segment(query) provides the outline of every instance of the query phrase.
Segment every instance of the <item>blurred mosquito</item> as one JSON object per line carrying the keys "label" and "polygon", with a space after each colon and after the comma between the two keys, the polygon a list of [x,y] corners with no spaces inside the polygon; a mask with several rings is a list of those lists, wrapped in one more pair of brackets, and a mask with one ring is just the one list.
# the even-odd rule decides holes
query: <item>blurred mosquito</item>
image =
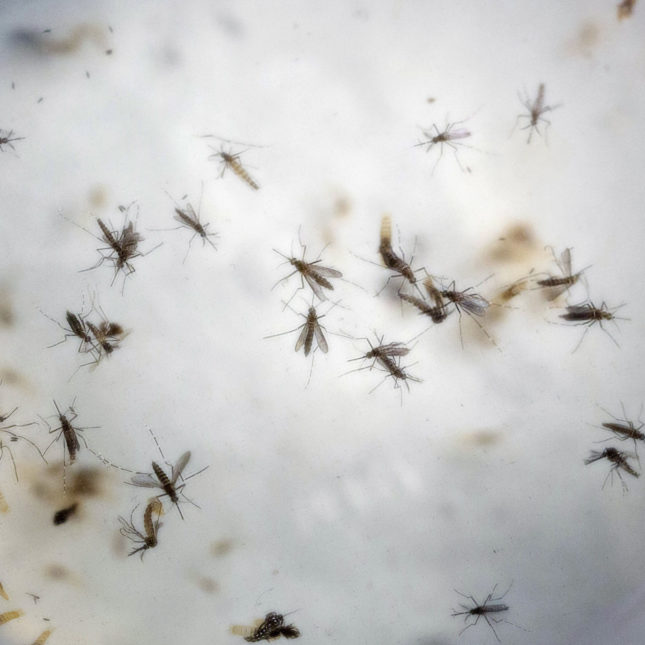
{"label": "blurred mosquito", "polygon": [[4,151],[2,146],[9,146],[13,151],[15,148],[12,143],[12,142],[26,139],[23,137],[12,137],[13,133],[13,130],[8,131],[0,129],[0,151]]}
{"label": "blurred mosquito", "polygon": [[471,137],[471,132],[465,128],[461,127],[456,127],[466,122],[468,119],[454,122],[448,122],[447,119],[443,130],[439,130],[438,126],[434,123],[426,130],[422,129],[422,133],[425,139],[416,144],[415,147],[425,147],[427,153],[434,147],[438,145],[440,150],[439,155],[432,169],[431,174],[433,174],[444,153],[444,147],[447,146],[452,149],[456,160],[461,170],[465,172],[458,155],[458,146],[465,146],[462,140]]}
{"label": "blurred mosquito", "polygon": [[628,459],[629,455],[613,447],[609,447],[601,451],[591,451],[590,456],[584,460],[585,466],[602,459],[607,459],[612,465],[609,472],[605,478],[602,488],[606,485],[607,479],[611,477],[613,482],[613,473],[615,472],[621,480],[621,484],[624,492],[628,491],[628,488],[624,481],[620,471],[621,469],[632,476],[637,478],[641,475],[629,464]]}
{"label": "blurred mosquito", "polygon": [[[163,506],[160,500],[155,497],[147,506],[144,512],[144,533],[140,532],[135,526],[133,522],[133,515],[138,507],[138,505],[131,511],[130,522],[120,516],[118,519],[122,526],[120,530],[121,534],[136,545],[141,545],[131,551],[128,556],[134,555],[139,552],[142,561],[146,551],[157,546],[157,537],[158,531],[162,524],[159,521],[163,510]],[[153,514],[156,515],[156,520],[153,520]]]}
{"label": "blurred mosquito", "polygon": [[624,405],[621,401],[621,406],[624,417],[619,419],[613,415],[607,410],[601,407],[600,409],[615,421],[605,422],[601,423],[602,428],[613,433],[614,437],[621,441],[632,439],[634,444],[634,448],[637,455],[637,441],[641,441],[645,442],[645,434],[641,430],[645,427],[645,423],[640,418],[643,411],[643,404],[641,404],[637,427],[633,421],[627,419],[627,417]]}
{"label": "blurred mosquito", "polygon": [[570,305],[566,307],[566,313],[558,316],[566,321],[574,323],[574,326],[587,326],[573,352],[574,354],[582,343],[588,331],[593,325],[598,324],[603,331],[609,336],[616,346],[621,347],[610,333],[603,325],[603,321],[611,321],[615,323],[616,320],[630,320],[628,319],[615,316],[615,312],[619,309],[624,306],[624,304],[612,309],[603,301],[598,309],[591,300],[577,305]]}
{"label": "blurred mosquito", "polygon": [[547,130],[552,123],[543,116],[545,113],[556,109],[560,105],[552,106],[547,106],[544,104],[545,98],[545,84],[540,82],[535,99],[531,100],[525,91],[524,97],[518,93],[519,99],[523,106],[528,110],[528,114],[521,114],[517,116],[513,132],[523,118],[528,121],[526,125],[520,126],[521,130],[529,129],[529,133],[527,143],[530,144],[534,132],[541,136],[539,125],[541,122],[545,124],[545,139]]}
{"label": "blurred mosquito", "polygon": [[[202,197],[203,197],[203,184],[197,213],[188,200],[182,209],[175,201],[175,212],[174,219],[181,225],[173,229],[155,229],[158,230],[177,230],[183,228],[194,232],[188,243],[188,249],[182,263],[186,262],[193,241],[198,235],[202,240],[203,247],[207,242],[214,250],[218,249],[210,238],[217,238],[219,233],[213,232],[208,232],[209,223],[202,223],[200,218]],[[181,199],[186,200],[186,195]]]}
{"label": "blurred mosquito", "polygon": [[234,627],[232,631],[236,634],[245,635],[245,641],[250,642],[258,642],[264,640],[271,640],[283,636],[288,639],[294,639],[300,637],[300,631],[292,624],[284,625],[284,615],[273,612],[267,613],[264,619],[257,627],[251,628],[240,626]]}
{"label": "blurred mosquito", "polygon": [[[514,626],[519,627],[504,619],[492,617],[488,615],[504,612],[509,610],[509,605],[499,602],[503,600],[510,590],[512,583],[505,593],[499,596],[494,596],[497,585],[493,587],[492,591],[488,594],[483,603],[479,603],[472,595],[467,595],[455,590],[459,595],[469,600],[473,604],[470,606],[459,603],[463,611],[453,611],[452,616],[454,617],[463,615],[466,626],[458,633],[460,635],[469,628],[475,626],[482,616],[494,634],[497,641],[501,641],[493,625],[498,623],[505,622]],[[467,622],[473,617],[475,619],[471,622]]]}
{"label": "blurred mosquito", "polygon": [[318,264],[322,261],[319,258],[311,262],[305,262],[306,247],[300,240],[300,244],[303,250],[301,259],[286,256],[275,249],[272,250],[282,257],[294,267],[294,271],[279,280],[272,286],[272,290],[279,284],[284,282],[297,273],[300,273],[301,283],[301,287],[297,289],[285,305],[286,306],[293,298],[299,289],[303,289],[305,281],[319,300],[323,301],[327,299],[323,289],[333,290],[334,288],[328,278],[342,278],[342,273],[334,269]]}
{"label": "blurred mosquito", "polygon": [[547,300],[553,300],[577,283],[582,274],[588,267],[586,267],[576,273],[572,273],[571,254],[571,248],[566,248],[562,253],[559,260],[558,260],[552,247],[549,247],[554,259],[562,274],[562,277],[550,276],[545,279],[536,281],[538,285],[548,291]]}
{"label": "blurred mosquito", "polygon": [[459,326],[461,346],[464,348],[461,321],[462,311],[468,315],[476,324],[482,332],[495,347],[499,350],[497,344],[483,326],[476,318],[485,316],[490,305],[489,301],[479,294],[472,290],[490,278],[487,278],[474,287],[470,287],[462,291],[457,290],[454,281],[450,283],[449,288],[440,290],[441,296],[453,304],[459,315]]}
{"label": "blurred mosquito", "polygon": [[[169,464],[171,469],[170,478],[164,471],[154,460],[152,464],[153,473],[137,473],[131,480],[131,485],[140,487],[159,488],[165,491],[156,497],[168,496],[171,501],[176,507],[182,519],[185,519],[179,505],[179,494],[183,495],[184,499],[198,508],[200,508],[182,493],[186,483],[176,486],[179,477],[184,482],[193,477],[199,474],[208,468],[207,466],[187,477],[183,477],[182,473],[191,457],[191,452],[186,450],[178,459],[174,466]],[[162,456],[166,460],[159,444],[153,434],[153,437]]]}

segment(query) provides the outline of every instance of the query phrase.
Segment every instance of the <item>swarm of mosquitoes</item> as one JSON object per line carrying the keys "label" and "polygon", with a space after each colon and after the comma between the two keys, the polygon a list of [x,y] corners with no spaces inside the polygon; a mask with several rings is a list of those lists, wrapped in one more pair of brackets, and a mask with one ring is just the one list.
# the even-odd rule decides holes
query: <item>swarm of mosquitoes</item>
{"label": "swarm of mosquitoes", "polygon": [[[118,516],[121,535],[133,544],[128,556],[138,554],[141,562],[148,551],[158,546],[165,497],[183,521],[182,505],[188,503],[199,508],[185,493],[186,481],[205,471],[208,466],[184,476],[192,452],[183,452],[174,463],[168,462],[154,433],[149,430],[164,463],[150,462],[150,471],[137,471],[115,464],[90,446],[84,432],[100,426],[79,426],[75,401],[63,408],[53,401],[57,425],[53,428],[45,418],[40,417],[52,439],[45,450],[16,430],[40,424],[13,422],[17,408],[0,413],[0,464],[7,455],[17,482],[18,468],[11,446],[23,442],[47,464],[46,455],[55,444],[63,444],[63,490],[67,492],[66,469],[72,467],[83,448],[106,465],[132,474],[128,485],[159,491],[140,510],[139,502],[127,516]],[[359,338],[327,330],[320,321],[341,302],[331,300],[335,281],[344,279],[340,270],[324,265],[321,257],[308,261],[307,248],[300,239],[302,256],[286,255],[274,249],[291,267],[291,272],[279,279],[272,289],[297,276],[301,284],[283,305],[305,321],[294,329],[265,336],[269,339],[299,331],[294,350],[313,357],[307,386],[310,382],[315,352],[329,353],[326,333],[367,344],[360,355],[347,360],[363,363],[348,373],[378,370],[384,377],[370,392],[389,379],[401,393],[422,380],[410,373],[407,362],[413,340],[385,342],[385,336],[374,332],[374,342],[368,337]],[[486,315],[494,304],[476,290],[479,285],[458,289],[456,281],[430,274],[425,267],[413,268],[413,261],[393,248],[391,216],[385,214],[381,221],[375,260],[365,260],[390,271],[377,297],[395,281],[397,297],[430,321],[426,330],[446,322],[455,312],[463,349],[462,316],[468,316],[492,345],[501,351],[485,326]],[[64,332],[63,338],[49,346],[58,346],[73,338],[77,354],[88,360],[79,366],[93,369],[119,349],[127,334],[124,327],[107,316],[93,295],[89,311],[66,309],[60,320],[44,314]],[[135,273],[135,263],[162,245],[142,251],[140,245],[145,239],[137,229],[138,216],[132,217],[133,204],[117,207],[123,219],[119,226],[97,217],[95,232],[79,226],[99,242],[97,263],[80,271],[96,270],[106,263],[112,270],[111,286],[121,276],[123,294],[127,278]],[[588,465],[605,459],[611,464],[602,487],[616,475],[626,493],[625,476],[637,478],[640,474],[629,460],[638,459],[637,443],[645,441],[644,421],[632,422],[622,405],[621,419],[602,409],[610,419],[599,426],[617,440],[634,442],[634,454],[611,447],[592,451],[584,463]],[[558,254],[550,248],[558,273],[532,273],[521,277],[501,290],[505,301],[529,290],[541,290],[549,302],[557,300],[581,281],[588,266],[574,273],[570,247]],[[451,616],[464,617],[465,625],[460,634],[483,620],[501,643],[495,626],[507,620],[501,616],[510,610],[504,600],[510,589],[496,596],[497,584],[481,603],[472,595],[456,592],[470,604],[462,604]],[[577,352],[589,330],[596,325],[618,346],[605,324],[623,319],[615,315],[620,306],[596,305],[589,297],[572,305],[567,303],[559,318],[570,325],[585,327],[572,352]],[[459,150],[472,135],[461,120],[423,129],[423,139],[416,144],[428,153],[438,149],[433,174],[446,149],[452,151],[462,171]],[[534,135],[545,136],[551,123],[545,116],[560,106],[546,105],[545,84],[540,83],[534,99],[525,94],[518,96],[527,113],[518,115],[513,129],[528,130],[527,143],[531,143]],[[285,622],[285,615],[270,611],[252,626],[234,626],[231,631],[249,642],[300,637],[299,628]],[[179,226],[167,230],[186,229],[191,234],[184,262],[196,237],[216,251],[214,240],[218,236],[201,217],[201,198],[197,212],[184,194],[182,204],[174,202],[173,220]],[[212,149],[209,159],[220,161],[219,177],[223,177],[227,170],[255,192],[261,187],[241,162],[241,157],[253,145],[224,149],[223,144],[239,144],[213,135],[201,135],[221,140],[222,147]],[[53,525],[62,526],[77,514],[79,505],[76,501],[54,512]],[[290,304],[298,292],[307,288],[312,294],[305,314],[293,309]],[[0,129],[0,151],[16,149],[13,144],[26,138]],[[22,609],[0,613],[0,625],[23,616]],[[635,1],[623,1],[618,8],[620,18],[630,14]],[[45,630],[33,644],[44,644],[53,630]],[[10,509],[0,490],[0,514]],[[324,313],[319,313],[320,303],[333,302]],[[0,596],[9,599],[0,583]]]}

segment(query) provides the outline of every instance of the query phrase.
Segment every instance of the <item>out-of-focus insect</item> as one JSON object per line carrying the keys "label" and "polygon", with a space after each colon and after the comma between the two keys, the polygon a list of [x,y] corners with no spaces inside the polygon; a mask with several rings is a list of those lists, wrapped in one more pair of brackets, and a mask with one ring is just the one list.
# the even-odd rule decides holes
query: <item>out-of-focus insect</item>
{"label": "out-of-focus insect", "polygon": [[642,432],[643,427],[645,427],[645,423],[641,421],[640,417],[643,410],[643,405],[641,405],[638,421],[639,424],[637,428],[633,421],[627,419],[625,408],[621,401],[622,412],[625,416],[621,419],[616,417],[602,407],[601,409],[615,421],[610,422],[603,422],[601,427],[613,433],[615,437],[621,441],[633,439],[635,451],[637,451],[637,441],[641,441],[645,442],[645,433]]}
{"label": "out-of-focus insect", "polygon": [[[171,465],[171,473],[169,477],[159,465],[153,461],[152,466],[154,476],[150,473],[138,473],[132,478],[130,483],[135,486],[153,488],[160,488],[165,492],[156,497],[168,496],[177,509],[182,519],[185,519],[179,505],[179,497],[180,493],[189,502],[197,507],[198,506],[183,494],[183,490],[186,484],[182,483],[180,486],[176,486],[177,481],[180,477],[183,482],[199,474],[208,468],[208,466],[194,473],[187,477],[182,477],[182,473],[191,457],[191,452],[186,450],[178,459],[174,466]],[[165,458],[157,441],[157,445],[164,459]]]}
{"label": "out-of-focus insect", "polygon": [[0,626],[10,621],[18,618],[24,615],[24,610],[13,610],[0,614]]}
{"label": "out-of-focus insect", "polygon": [[622,0],[617,6],[617,13],[619,21],[632,15],[636,0]]}
{"label": "out-of-focus insect", "polygon": [[572,273],[571,254],[571,248],[566,248],[562,253],[559,262],[553,249],[550,247],[554,259],[563,276],[559,277],[549,275],[548,278],[536,281],[537,285],[547,290],[547,298],[549,301],[553,300],[577,283],[580,277],[587,267],[574,274]]}
{"label": "out-of-focus insect", "polygon": [[66,523],[69,518],[73,516],[76,512],[78,507],[78,503],[74,503],[68,507],[61,509],[54,514],[53,521],[54,525],[60,525]]}
{"label": "out-of-focus insect", "polygon": [[15,147],[12,144],[12,142],[26,139],[23,137],[12,137],[13,130],[8,131],[0,129],[0,151],[3,151],[3,146],[8,146],[15,151]]}
{"label": "out-of-focus insect", "polygon": [[211,148],[215,152],[209,156],[209,159],[216,158],[220,158],[221,171],[219,176],[222,177],[227,169],[229,169],[254,190],[258,190],[260,187],[243,166],[240,161],[240,157],[245,151],[234,153],[231,151],[225,151],[223,147],[218,150],[212,147]]}
{"label": "out-of-focus insect", "polygon": [[624,305],[611,309],[603,301],[598,309],[591,300],[577,305],[570,305],[566,307],[566,313],[559,316],[567,322],[572,322],[576,326],[584,325],[586,327],[578,343],[572,353],[575,353],[582,343],[588,331],[593,325],[598,324],[603,331],[609,336],[614,344],[619,347],[618,343],[603,325],[603,321],[613,321],[615,325],[615,320],[629,320],[615,316],[615,312]]}
{"label": "out-of-focus insect", "polygon": [[342,273],[334,269],[318,264],[322,261],[319,258],[311,262],[305,262],[306,246],[300,242],[300,244],[303,250],[301,259],[286,256],[275,249],[272,250],[282,257],[294,267],[294,271],[277,281],[272,288],[273,289],[279,284],[284,282],[297,273],[300,274],[301,282],[301,286],[286,303],[285,306],[291,301],[299,289],[303,289],[305,280],[319,300],[323,301],[327,299],[323,289],[333,290],[334,288],[328,278],[342,278]]}
{"label": "out-of-focus insect", "polygon": [[292,624],[284,625],[284,615],[273,612],[269,612],[265,617],[263,621],[256,627],[234,626],[231,631],[235,634],[244,636],[246,642],[258,642],[264,640],[278,639],[281,635],[288,639],[294,639],[300,637],[300,631]]}
{"label": "out-of-focus insect", "polygon": [[528,119],[527,125],[519,126],[521,130],[529,129],[529,133],[527,143],[530,143],[534,132],[541,136],[539,128],[540,121],[545,124],[545,137],[548,128],[552,123],[543,116],[546,113],[555,109],[560,105],[552,106],[547,106],[544,104],[545,98],[545,87],[544,83],[540,83],[535,99],[531,100],[526,92],[524,96],[518,93],[520,101],[524,107],[528,110],[528,114],[521,114],[517,116],[513,131],[523,119]]}
{"label": "out-of-focus insect", "polygon": [[[475,626],[478,622],[482,616],[493,632],[497,641],[501,641],[493,625],[503,622],[513,625],[514,624],[504,619],[492,617],[488,615],[504,612],[509,610],[509,606],[498,601],[503,600],[510,590],[510,588],[502,595],[495,597],[494,595],[497,585],[495,585],[492,590],[485,599],[483,603],[479,603],[472,595],[467,595],[455,590],[459,595],[471,601],[472,607],[459,603],[463,611],[453,611],[452,616],[454,617],[463,615],[466,626],[458,633],[460,635],[469,628]],[[468,622],[472,617],[474,618],[473,622]]]}
{"label": "out-of-focus insect", "polygon": [[44,645],[47,640],[53,631],[52,629],[48,629],[44,631],[39,635],[39,637],[31,644],[34,645]]}
{"label": "out-of-focus insect", "polygon": [[465,170],[461,163],[458,154],[458,146],[465,146],[461,141],[471,136],[471,132],[465,128],[461,127],[457,127],[469,119],[453,122],[448,122],[447,119],[443,130],[439,130],[438,126],[434,123],[426,130],[422,129],[422,133],[425,139],[416,144],[415,147],[425,147],[428,153],[434,146],[439,145],[440,152],[431,172],[433,174],[444,153],[444,146],[450,147],[453,151],[456,160],[461,170]]}
{"label": "out-of-focus insect", "polygon": [[[160,500],[155,497],[147,506],[144,512],[144,533],[140,532],[135,526],[133,522],[133,515],[138,507],[137,505],[131,513],[130,522],[120,516],[119,520],[122,526],[120,530],[121,534],[136,545],[141,545],[131,551],[128,556],[133,555],[140,552],[141,561],[147,549],[156,547],[158,543],[157,539],[158,531],[162,524],[159,523],[160,516],[163,511],[163,506]],[[153,514],[157,516],[153,521]]]}
{"label": "out-of-focus insect", "polygon": [[608,447],[602,451],[591,451],[590,456],[584,460],[585,466],[602,459],[607,459],[612,465],[609,472],[605,478],[602,488],[604,487],[608,478],[613,478],[614,471],[620,478],[624,493],[628,490],[627,486],[624,481],[620,471],[621,469],[632,476],[637,478],[641,475],[629,464],[628,459],[629,455],[613,447]]}
{"label": "out-of-focus insect", "polygon": [[[202,239],[203,246],[208,243],[216,250],[218,249],[210,238],[212,237],[217,238],[219,233],[206,231],[211,223],[202,223],[200,218],[201,204],[202,197],[200,195],[200,202],[197,213],[187,200],[185,206],[181,209],[176,202],[174,219],[181,225],[173,229],[159,229],[162,230],[176,230],[183,228],[193,231],[193,234],[189,241],[188,248],[183,260],[184,263],[190,251],[193,240],[198,236]],[[186,199],[185,195],[182,199]]]}

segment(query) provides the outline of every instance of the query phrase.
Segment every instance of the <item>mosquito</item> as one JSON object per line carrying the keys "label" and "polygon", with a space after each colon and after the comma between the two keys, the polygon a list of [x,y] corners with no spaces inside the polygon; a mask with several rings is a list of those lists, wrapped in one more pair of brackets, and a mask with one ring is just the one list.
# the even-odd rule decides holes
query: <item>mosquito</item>
{"label": "mosquito", "polygon": [[470,287],[462,291],[457,290],[454,280],[450,285],[448,289],[442,289],[440,292],[443,297],[454,305],[459,315],[460,321],[460,342],[463,349],[463,336],[461,326],[461,321],[462,311],[468,315],[477,325],[482,332],[495,347],[499,348],[494,340],[478,320],[477,317],[484,317],[490,305],[489,301],[479,294],[473,291],[474,287]]}
{"label": "mosquito", "polygon": [[[180,477],[184,482],[206,470],[208,466],[185,478],[181,475],[191,456],[191,452],[186,450],[178,459],[174,466],[171,465],[170,478],[159,465],[153,461],[152,466],[154,476],[150,473],[139,473],[131,478],[131,485],[140,487],[159,488],[165,492],[156,497],[168,496],[173,504],[175,504],[182,519],[185,519],[179,505],[179,494],[181,494],[186,484],[182,483],[180,486],[176,486],[177,481]],[[185,499],[197,507],[198,506],[184,495]],[[160,445],[157,443],[158,447],[161,453]]]}
{"label": "mosquito", "polygon": [[615,471],[621,481],[622,487],[625,493],[628,489],[624,481],[620,471],[621,469],[632,476],[637,478],[641,475],[629,464],[628,459],[629,455],[613,447],[608,447],[602,451],[591,451],[590,456],[584,460],[585,466],[605,458],[612,464],[609,472],[605,478],[602,488],[604,487],[608,478],[612,477]]}
{"label": "mosquito", "polygon": [[572,322],[576,326],[584,325],[586,328],[572,353],[575,353],[582,343],[586,334],[593,325],[598,324],[603,331],[609,336],[616,346],[620,347],[618,343],[603,325],[603,321],[610,321],[621,320],[627,320],[629,319],[616,317],[614,313],[624,305],[610,309],[603,300],[599,308],[595,306],[591,300],[577,305],[570,305],[566,307],[566,313],[558,316],[568,322]]}
{"label": "mosquito", "polygon": [[[133,515],[138,507],[138,505],[133,509],[129,522],[121,516],[118,518],[122,526],[120,533],[136,545],[141,545],[131,551],[127,556],[130,556],[140,552],[140,558],[142,561],[146,551],[157,546],[157,537],[158,531],[162,524],[159,523],[160,516],[163,511],[163,506],[160,500],[155,497],[147,506],[144,512],[144,533],[140,532],[135,526],[133,522]],[[153,514],[156,514],[156,520],[153,520]]]}
{"label": "mosquito", "polygon": [[540,82],[535,99],[532,101],[526,93],[524,97],[518,93],[518,97],[523,106],[528,110],[528,114],[521,114],[517,116],[514,128],[521,122],[521,118],[529,120],[524,126],[520,126],[521,130],[529,129],[527,144],[530,144],[534,132],[541,136],[539,128],[540,121],[545,124],[545,136],[548,128],[552,123],[543,116],[546,113],[555,109],[560,105],[552,106],[547,106],[544,104],[545,98],[545,84]]}
{"label": "mosquito", "polygon": [[643,411],[643,403],[641,407],[638,420],[639,424],[637,428],[633,421],[627,419],[625,408],[621,401],[621,406],[624,417],[621,419],[616,417],[603,408],[600,409],[615,420],[611,422],[603,422],[601,427],[615,434],[616,438],[622,441],[629,439],[633,439],[635,451],[637,449],[637,441],[645,441],[645,434],[641,430],[645,427],[645,423],[641,421],[640,417]]}
{"label": "mosquito", "polygon": [[[493,632],[497,641],[502,642],[492,624],[502,622],[513,623],[501,618],[489,617],[489,614],[501,613],[509,610],[509,606],[498,601],[503,600],[510,590],[511,586],[502,596],[495,597],[494,595],[497,585],[495,585],[490,593],[488,594],[483,603],[479,603],[472,595],[467,595],[455,590],[459,595],[471,601],[472,607],[459,603],[463,611],[453,611],[452,616],[454,617],[463,615],[466,626],[458,633],[460,635],[469,628],[475,626],[482,616]],[[468,622],[471,617],[475,617],[473,622]]]}
{"label": "mosquito", "polygon": [[[283,636],[288,639],[294,639],[300,637],[300,631],[292,624],[284,625],[284,615],[273,612],[269,612],[265,617],[261,624],[254,629],[251,634],[245,637],[245,641],[250,642],[258,642],[264,640],[270,640]],[[248,628],[244,628],[240,631],[248,632]]]}
{"label": "mosquito", "polygon": [[320,265],[321,260],[317,259],[311,262],[305,262],[306,247],[300,240],[300,244],[303,250],[301,259],[286,256],[275,249],[272,249],[287,261],[294,267],[294,271],[277,281],[272,288],[273,289],[280,283],[284,282],[297,273],[300,274],[301,282],[301,286],[287,302],[288,305],[299,289],[303,289],[305,280],[319,300],[323,301],[328,299],[322,289],[335,290],[328,278],[342,278],[343,274],[335,269]]}
{"label": "mosquito", "polygon": [[444,153],[444,146],[448,146],[452,149],[458,164],[461,170],[465,170],[459,159],[458,152],[458,146],[464,146],[461,140],[471,137],[471,132],[465,128],[461,127],[457,127],[469,119],[465,119],[460,121],[452,122],[447,121],[443,130],[439,130],[438,126],[433,123],[431,127],[426,130],[421,129],[425,140],[415,144],[415,147],[426,147],[426,152],[429,152],[434,146],[439,145],[439,156],[433,167],[431,174],[433,174]]}
{"label": "mosquito", "polygon": [[243,166],[240,161],[240,157],[245,151],[234,153],[232,151],[228,152],[223,149],[223,147],[217,150],[211,146],[211,149],[214,150],[214,154],[210,155],[209,159],[215,158],[219,157],[221,168],[220,177],[222,177],[227,169],[229,169],[254,190],[259,190],[260,187]]}
{"label": "mosquito", "polygon": [[3,146],[8,145],[13,151],[15,148],[12,144],[12,142],[26,139],[23,137],[12,137],[13,130],[8,131],[0,129],[0,151],[3,151]]}
{"label": "mosquito", "polygon": [[547,298],[549,301],[553,300],[577,283],[580,277],[587,267],[574,274],[572,273],[571,254],[571,248],[566,248],[562,253],[559,262],[552,247],[549,247],[556,263],[562,274],[561,278],[549,275],[548,278],[536,281],[539,286],[548,290],[548,294]]}

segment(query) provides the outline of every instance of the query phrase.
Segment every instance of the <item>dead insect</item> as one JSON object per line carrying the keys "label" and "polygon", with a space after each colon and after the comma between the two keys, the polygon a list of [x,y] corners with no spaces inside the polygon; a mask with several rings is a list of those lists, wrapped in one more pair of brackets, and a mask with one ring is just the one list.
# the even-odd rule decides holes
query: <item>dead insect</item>
{"label": "dead insect", "polygon": [[275,249],[272,249],[287,261],[294,267],[294,271],[277,281],[272,288],[273,289],[279,284],[287,280],[296,273],[300,274],[301,282],[301,286],[286,303],[287,304],[291,301],[299,289],[303,289],[305,280],[319,300],[323,301],[327,299],[323,289],[333,290],[334,288],[328,278],[342,278],[342,273],[334,269],[319,264],[321,260],[317,259],[311,262],[305,262],[306,246],[299,242],[303,250],[301,259],[286,256]]}
{"label": "dead insect", "polygon": [[602,488],[604,487],[608,478],[612,477],[615,471],[621,481],[624,493],[628,490],[627,486],[623,479],[620,471],[621,469],[636,478],[640,476],[638,472],[632,468],[628,461],[628,454],[620,451],[613,447],[609,447],[602,451],[591,451],[590,456],[584,460],[585,466],[605,458],[612,463],[610,470],[604,480]]}
{"label": "dead insect", "polygon": [[220,157],[221,171],[219,176],[222,177],[227,169],[231,169],[236,175],[254,190],[258,190],[260,187],[249,174],[240,162],[240,157],[243,151],[237,153],[227,152],[222,148],[218,150],[211,148],[215,153],[209,156],[209,159]]}
{"label": "dead insect", "polygon": [[44,645],[47,640],[51,634],[53,630],[51,629],[47,629],[42,632],[39,636],[32,644],[33,645]]}
{"label": "dead insect", "polygon": [[[501,641],[493,625],[502,622],[510,622],[504,619],[498,619],[488,614],[505,612],[509,610],[509,606],[499,602],[510,592],[510,587],[505,593],[495,598],[494,594],[497,586],[496,584],[485,599],[483,603],[479,603],[472,595],[467,595],[455,590],[461,596],[471,601],[472,607],[463,604],[459,604],[463,611],[453,611],[452,616],[465,616],[464,620],[467,625],[458,633],[460,635],[469,628],[476,625],[482,616],[493,632],[497,641]],[[473,622],[468,622],[471,617],[475,617]]]}
{"label": "dead insect", "polygon": [[417,280],[411,267],[404,259],[396,254],[391,246],[392,232],[391,219],[389,215],[383,215],[381,222],[379,252],[384,263],[387,268],[395,272],[394,274],[390,276],[381,290],[375,295],[379,295],[387,286],[391,279],[400,276],[416,287]]}
{"label": "dead insect", "polygon": [[641,409],[639,413],[638,426],[637,428],[633,421],[627,419],[624,405],[621,403],[622,411],[625,416],[621,419],[616,417],[606,410],[602,409],[607,414],[613,418],[614,422],[603,422],[601,427],[615,434],[617,439],[623,441],[629,439],[633,439],[635,451],[637,448],[636,441],[645,441],[645,433],[641,432],[645,424],[640,419],[643,409],[643,405],[641,405]]}
{"label": "dead insect", "polygon": [[615,312],[625,305],[621,305],[613,309],[609,308],[604,301],[603,301],[598,309],[591,300],[577,305],[570,305],[566,307],[566,313],[559,316],[567,322],[572,322],[577,326],[584,325],[586,328],[572,353],[575,353],[582,343],[586,334],[593,325],[598,324],[603,331],[609,336],[614,344],[619,347],[618,343],[603,325],[603,321],[613,321],[615,325],[615,320],[629,320],[615,316]]}
{"label": "dead insect", "polygon": [[587,267],[574,274],[572,273],[571,254],[571,249],[567,248],[563,251],[558,262],[552,247],[551,252],[557,265],[562,273],[562,277],[549,276],[548,278],[537,281],[537,285],[549,290],[547,300],[553,300],[578,282],[580,277]]}
{"label": "dead insect", "polygon": [[463,310],[476,324],[482,332],[494,346],[498,348],[497,344],[476,317],[484,317],[490,305],[489,301],[479,294],[472,291],[475,287],[470,287],[462,291],[457,291],[454,280],[448,288],[440,290],[441,296],[453,304],[459,315],[460,338],[462,349],[463,347],[463,336],[461,328],[461,315]]}
{"label": "dead insect", "polygon": [[[185,519],[179,505],[179,494],[183,494],[183,497],[192,504],[197,507],[197,505],[186,497],[182,492],[186,484],[182,483],[179,487],[175,484],[180,477],[184,482],[206,470],[208,466],[184,478],[181,474],[189,461],[191,456],[191,451],[187,451],[180,456],[174,466],[171,465],[171,471],[170,478],[156,462],[152,461],[152,467],[155,477],[150,473],[139,473],[131,478],[131,485],[140,487],[157,488],[161,488],[164,492],[157,497],[165,495],[169,497],[173,504],[175,504],[182,519]],[[157,443],[158,447],[161,453],[160,445]]]}
{"label": "dead insect", "polygon": [[60,525],[66,523],[69,518],[75,514],[78,507],[78,503],[71,504],[71,506],[61,509],[54,514],[53,521],[54,525]]}
{"label": "dead insect", "polygon": [[471,132],[464,128],[455,128],[469,119],[465,119],[460,121],[450,123],[446,120],[446,125],[441,132],[434,122],[431,127],[426,130],[421,130],[425,139],[414,145],[417,147],[425,147],[428,153],[434,146],[439,145],[440,150],[438,158],[433,167],[431,175],[433,174],[444,153],[444,146],[450,147],[453,151],[456,160],[461,170],[465,170],[459,159],[458,152],[458,146],[465,146],[461,141],[471,136]]}
{"label": "dead insect", "polygon": [[[140,557],[142,561],[146,550],[157,546],[157,537],[158,531],[161,525],[159,521],[161,513],[163,512],[163,506],[159,499],[155,498],[147,506],[144,513],[144,528],[145,534],[140,532],[134,525],[133,520],[133,515],[138,506],[133,509],[129,522],[122,517],[118,518],[122,526],[120,533],[135,544],[141,544],[127,555],[130,556],[141,551]],[[152,519],[153,513],[156,514],[156,521]]]}
{"label": "dead insect", "polygon": [[16,150],[12,144],[12,142],[26,139],[23,137],[12,137],[13,131],[14,130],[8,131],[0,129],[0,151],[3,151],[3,146],[8,145],[11,149]]}
{"label": "dead insect", "polygon": [[263,622],[249,635],[244,637],[246,642],[258,642],[264,640],[270,640],[283,636],[288,639],[294,639],[300,637],[300,631],[292,624],[284,625],[284,616],[275,612],[269,612],[265,617]]}
{"label": "dead insect", "polygon": [[211,245],[216,251],[218,249],[210,238],[213,237],[218,237],[218,233],[214,232],[207,232],[210,223],[203,224],[200,219],[201,203],[201,196],[197,214],[189,202],[181,209],[177,204],[175,207],[175,214],[174,219],[181,225],[172,230],[177,230],[180,228],[186,228],[194,232],[193,236],[190,238],[187,251],[183,261],[185,262],[191,247],[193,241],[197,235],[202,239],[203,246],[207,243]]}
{"label": "dead insect", "polygon": [[519,128],[522,130],[529,129],[529,133],[527,143],[530,143],[533,133],[536,132],[541,135],[539,128],[540,122],[546,124],[545,131],[545,135],[548,128],[552,123],[543,116],[546,113],[555,109],[560,105],[552,106],[544,106],[545,96],[545,87],[544,83],[540,83],[535,99],[532,102],[527,93],[523,96],[518,94],[521,104],[528,110],[528,114],[521,114],[517,116],[513,131],[522,120],[526,118],[529,122]]}
{"label": "dead insect", "polygon": [[0,626],[10,621],[18,618],[24,615],[24,611],[20,610],[15,610],[6,612],[0,614]]}
{"label": "dead insect", "polygon": [[636,0],[622,0],[617,6],[617,13],[619,21],[632,15]]}

